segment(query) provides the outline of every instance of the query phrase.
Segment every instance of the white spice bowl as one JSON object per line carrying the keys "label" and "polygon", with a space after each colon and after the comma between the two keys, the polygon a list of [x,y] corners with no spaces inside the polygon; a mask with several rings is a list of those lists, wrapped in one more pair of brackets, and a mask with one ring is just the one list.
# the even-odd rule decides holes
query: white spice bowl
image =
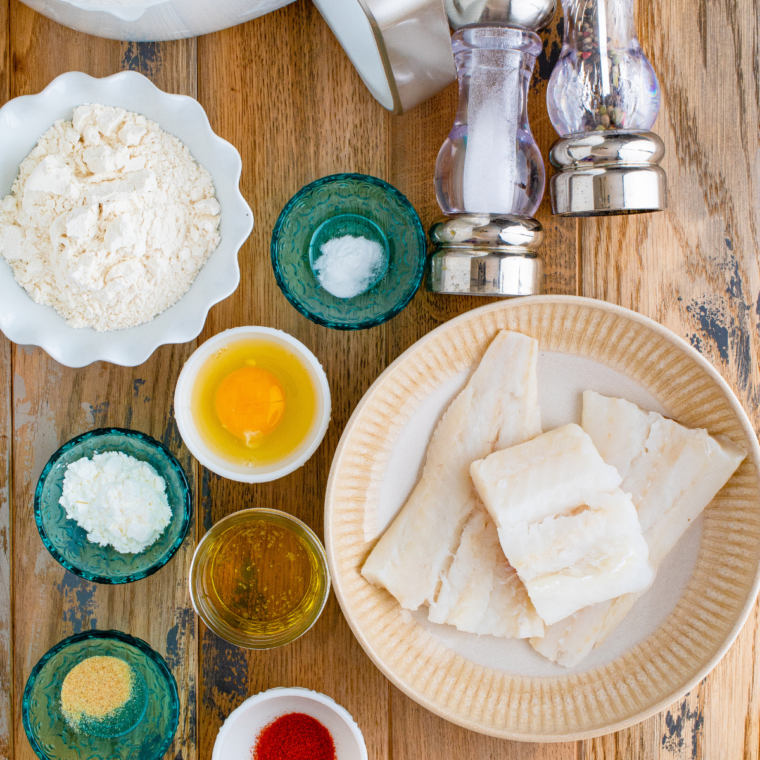
{"label": "white spice bowl", "polygon": [[[320,445],[325,435],[331,419],[331,396],[327,377],[318,359],[305,345],[289,334],[277,329],[258,326],[244,326],[223,331],[201,345],[185,363],[175,389],[174,406],[176,419],[180,435],[190,451],[201,464],[220,476],[240,482],[251,483],[270,482],[283,477],[298,469],[308,461]],[[312,381],[316,398],[315,418],[309,431],[299,446],[283,460],[264,465],[247,465],[243,463],[235,463],[219,454],[207,444],[199,430],[194,417],[192,400],[194,384],[200,370],[214,353],[236,341],[247,338],[260,339],[276,343],[296,355],[300,362],[308,371]]]}
{"label": "white spice bowl", "polygon": [[239,188],[243,160],[232,145],[215,134],[201,105],[194,98],[164,93],[138,72],[123,72],[100,80],[78,72],[70,72],[55,79],[39,94],[12,99],[0,109],[0,200],[10,192],[21,163],[44,133],[59,119],[71,119],[76,106],[93,103],[118,107],[142,114],[187,145],[196,161],[211,174],[221,209],[221,241],[183,298],[152,320],[136,327],[111,332],[98,332],[91,328],[71,328],[52,307],[36,303],[16,281],[8,263],[0,255],[0,330],[12,341],[18,344],[39,346],[60,363],[70,367],[82,367],[99,360],[125,366],[143,364],[160,345],[184,343],[194,339],[202,330],[210,307],[234,293],[239,283],[240,275],[237,255],[253,228],[253,215]]}
{"label": "white spice bowl", "polygon": [[295,712],[307,714],[322,723],[331,733],[335,746],[337,760],[367,760],[368,756],[364,739],[360,729],[348,711],[326,695],[303,688],[273,688],[249,698],[230,714],[220,729],[213,749],[212,760],[250,760],[257,737],[261,729],[282,715]]}

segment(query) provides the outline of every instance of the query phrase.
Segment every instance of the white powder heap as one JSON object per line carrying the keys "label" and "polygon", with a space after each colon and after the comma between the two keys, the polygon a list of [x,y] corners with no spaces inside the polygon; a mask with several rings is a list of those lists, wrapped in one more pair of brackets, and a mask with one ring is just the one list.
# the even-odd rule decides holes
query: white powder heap
{"label": "white powder heap", "polygon": [[171,521],[172,513],[167,501],[165,480],[150,465],[122,452],[109,452],[102,454],[95,454],[92,459],[82,458],[68,465],[64,478],[63,492],[59,502],[66,512],[67,517],[76,521],[79,526],[87,532],[87,539],[102,546],[110,545],[121,554],[136,554],[142,552],[157,540]]}
{"label": "white powder heap", "polygon": [[520,188],[517,164],[517,133],[522,104],[520,82],[523,75],[518,66],[506,70],[495,69],[488,65],[475,65],[470,80],[468,107],[468,130],[463,175],[463,198],[465,211],[480,213],[520,213],[520,200],[526,195]]}
{"label": "white powder heap", "polygon": [[0,202],[0,254],[10,263],[16,279],[37,303],[53,306],[72,327],[92,327],[99,331],[127,328],[148,321],[183,297],[219,241],[220,208],[210,174],[196,163],[187,147],[143,116],[117,108],[98,105],[84,105],[74,109],[73,121],[57,121],[22,163],[11,193]]}
{"label": "white powder heap", "polygon": [[379,243],[361,236],[344,235],[330,240],[320,246],[321,255],[314,263],[314,271],[321,286],[330,293],[338,298],[347,299],[352,298],[366,291],[378,276],[384,265],[385,255],[383,246]]}

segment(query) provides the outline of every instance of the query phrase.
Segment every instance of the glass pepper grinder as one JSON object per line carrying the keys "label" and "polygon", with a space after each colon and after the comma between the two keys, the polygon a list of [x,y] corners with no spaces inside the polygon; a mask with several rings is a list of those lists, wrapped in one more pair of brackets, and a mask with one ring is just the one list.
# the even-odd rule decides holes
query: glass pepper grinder
{"label": "glass pepper grinder", "polygon": [[486,3],[447,0],[450,24],[457,30],[451,39],[459,78],[459,103],[454,125],[438,156],[435,169],[436,198],[445,216],[436,221],[429,232],[434,247],[428,287],[438,293],[514,296],[541,293],[543,278],[542,263],[537,253],[543,239],[543,228],[533,217],[541,202],[546,182],[543,161],[530,129],[527,113],[528,90],[536,59],[542,48],[540,37],[528,25],[538,30],[548,24],[554,12],[555,0],[490,0]]}
{"label": "glass pepper grinder", "polygon": [[658,165],[664,155],[664,145],[660,137],[650,131],[658,115],[660,104],[660,88],[655,72],[642,50],[635,32],[633,0],[562,0],[565,17],[565,34],[560,57],[551,75],[547,93],[547,105],[552,124],[561,136],[550,151],[550,160],[558,171],[551,179],[553,213],[568,216],[594,216],[661,211],[667,206],[667,183],[665,171]]}

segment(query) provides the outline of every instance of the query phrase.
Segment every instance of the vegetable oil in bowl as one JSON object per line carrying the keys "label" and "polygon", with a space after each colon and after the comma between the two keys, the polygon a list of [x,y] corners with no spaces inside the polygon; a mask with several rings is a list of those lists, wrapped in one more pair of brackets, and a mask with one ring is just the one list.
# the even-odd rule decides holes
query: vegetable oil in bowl
{"label": "vegetable oil in bowl", "polygon": [[285,513],[264,509],[252,509],[234,513],[216,524],[206,535],[197,548],[191,571],[191,596],[197,612],[213,631],[232,643],[249,648],[261,649],[279,646],[294,640],[307,631],[321,614],[329,592],[330,582],[324,551],[317,537],[304,523]]}

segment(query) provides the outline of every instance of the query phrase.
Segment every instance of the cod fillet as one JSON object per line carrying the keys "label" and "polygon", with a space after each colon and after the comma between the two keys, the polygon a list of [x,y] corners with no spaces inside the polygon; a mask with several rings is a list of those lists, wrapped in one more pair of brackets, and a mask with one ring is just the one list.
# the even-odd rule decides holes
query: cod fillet
{"label": "cod fillet", "polygon": [[645,588],[651,583],[653,572],[648,560],[649,551],[632,501],[619,487],[621,478],[615,468],[605,463],[588,435],[579,425],[570,424],[543,434],[524,443],[496,453],[472,464],[471,472],[477,491],[496,524],[501,545],[510,564],[518,573],[538,614],[548,626],[589,605]]}
{"label": "cod fillet", "polygon": [[[615,467],[622,478],[621,490],[631,494],[649,550],[650,560],[655,571],[692,522],[705,508],[729,479],[746,456],[744,450],[726,438],[709,436],[705,430],[687,428],[654,412],[646,412],[627,400],[605,397],[592,391],[585,391],[583,397],[582,427],[590,436],[605,462]],[[617,627],[646,589],[582,609],[568,618],[548,627],[544,637],[531,639],[531,644],[538,652],[566,667],[574,667],[597,646]]]}
{"label": "cod fillet", "polygon": [[[502,331],[495,337],[466,386],[448,407],[435,430],[428,448],[421,477],[401,510],[371,552],[362,569],[363,576],[376,586],[386,588],[405,609],[415,610],[424,604],[434,604],[462,540],[466,526],[470,526],[460,563],[462,568],[466,551],[472,551],[477,560],[493,567],[490,598],[496,588],[494,603],[482,622],[494,628],[509,627],[496,621],[489,623],[484,619],[502,613],[494,605],[521,597],[502,557],[503,567],[487,558],[494,555],[492,544],[483,543],[483,554],[479,554],[480,535],[488,533],[487,525],[471,519],[480,504],[469,473],[471,463],[516,440],[525,440],[541,432],[536,377],[538,342],[517,332]],[[489,575],[485,577],[481,594],[487,596]],[[524,629],[542,633],[542,626],[534,625]],[[449,585],[459,583],[455,577],[448,580]]]}

